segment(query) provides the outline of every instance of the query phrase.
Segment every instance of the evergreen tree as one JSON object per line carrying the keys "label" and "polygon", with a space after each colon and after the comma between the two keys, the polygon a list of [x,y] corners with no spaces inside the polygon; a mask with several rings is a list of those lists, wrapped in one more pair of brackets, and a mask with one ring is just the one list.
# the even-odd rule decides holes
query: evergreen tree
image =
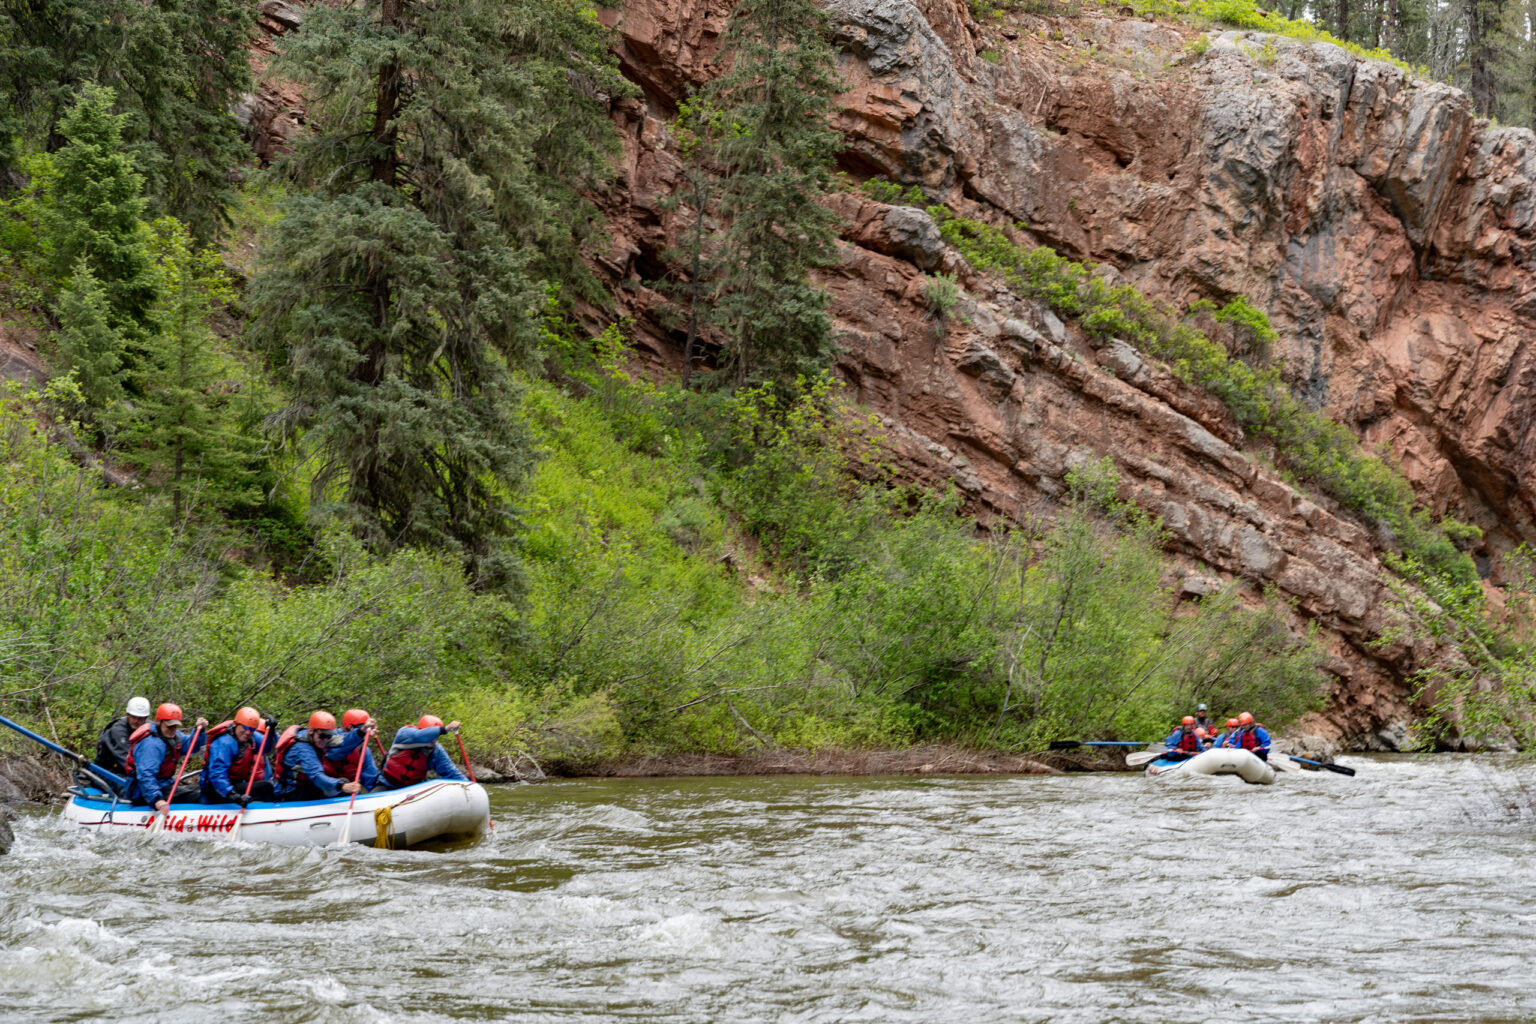
{"label": "evergreen tree", "polygon": [[812,0],[745,0],[736,7],[720,58],[729,62],[729,71],[704,91],[707,105],[720,111],[730,125],[715,147],[715,159],[726,179],[720,208],[727,225],[722,239],[725,256],[716,284],[717,314],[733,335],[724,366],[738,385],[758,378],[785,381],[815,374],[829,365],[833,352],[826,294],[808,279],[811,269],[833,264],[836,218],[819,201],[830,188],[834,160],[843,138],[830,124],[832,101],[840,88],[824,15]]}
{"label": "evergreen tree", "polygon": [[28,137],[51,153],[66,143],[61,123],[82,87],[92,82],[113,87],[120,112],[128,115],[121,142],[146,176],[153,208],[189,222],[197,238],[208,239],[218,232],[235,194],[229,171],[249,156],[232,112],[241,97],[252,91],[248,52],[256,4],[241,0],[0,0],[0,127],[0,189],[16,150],[5,138]]}
{"label": "evergreen tree", "polygon": [[159,299],[152,314],[157,331],[137,375],[139,396],[131,417],[122,424],[125,460],[143,469],[171,495],[174,520],[180,523],[194,494],[218,509],[260,500],[254,485],[257,443],[240,428],[236,403],[244,386],[242,368],[221,350],[209,320],[215,308],[235,298],[215,252],[195,252],[188,228],[171,218],[160,218],[153,226]]}
{"label": "evergreen tree", "polygon": [[509,370],[533,360],[545,293],[534,272],[569,271],[577,253],[572,227],[593,216],[576,190],[603,167],[614,137],[599,95],[624,92],[595,14],[583,0],[386,0],[368,7],[315,7],[279,65],[305,85],[314,135],[298,145],[288,172],[316,190],[288,202],[253,288],[256,333],[283,363],[293,399],[277,420],[289,439],[304,431],[320,459],[314,484],[317,501],[328,500],[378,549],[420,544],[457,551],[482,585],[504,587],[514,578],[508,543],[516,527],[508,497],[532,464],[531,442],[515,413],[519,393]]}
{"label": "evergreen tree", "polygon": [[61,354],[69,367],[75,371],[86,403],[92,410],[107,410],[123,397],[123,384],[126,343],[121,330],[114,326],[115,317],[105,291],[82,255],[73,274],[62,291],[56,309],[60,327],[56,340]]}

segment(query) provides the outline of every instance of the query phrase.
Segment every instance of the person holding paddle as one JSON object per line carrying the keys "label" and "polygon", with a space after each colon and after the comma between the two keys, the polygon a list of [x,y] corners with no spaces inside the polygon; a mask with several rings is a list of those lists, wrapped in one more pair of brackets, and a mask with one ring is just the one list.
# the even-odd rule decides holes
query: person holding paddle
{"label": "person holding paddle", "polygon": [[274,761],[275,787],[282,801],[298,801],[328,799],[343,794],[355,794],[363,788],[360,783],[330,775],[325,770],[322,759],[328,753],[336,728],[336,720],[331,713],[317,710],[309,717],[306,727],[290,726],[276,742]]}
{"label": "person holding paddle", "polygon": [[1193,716],[1186,715],[1166,740],[1164,744],[1170,754],[1179,754],[1186,758],[1206,750],[1207,746],[1201,737],[1196,731],[1197,727]]}
{"label": "person holding paddle", "polygon": [[200,782],[202,801],[209,804],[234,803],[243,807],[253,800],[272,800],[275,796],[265,755],[270,743],[270,727],[254,707],[241,707],[232,719],[213,727],[209,732],[210,741]]}
{"label": "person holding paddle", "polygon": [[[191,736],[179,735],[184,713],[177,704],[166,702],[156,709],[154,723],[145,722],[131,737],[131,748],[125,766],[129,774],[128,797],[134,805],[151,806],[163,813],[167,809],[178,771],[178,766],[192,751],[192,743],[208,725],[206,719],[200,718],[196,721],[197,730]],[[196,788],[189,786],[173,795],[185,802],[199,802],[202,798]]]}
{"label": "person holding paddle", "polygon": [[342,719],[342,731],[336,736],[322,758],[322,764],[326,773],[334,777],[358,781],[363,792],[373,789],[378,780],[378,768],[366,744],[374,726],[374,721],[366,710],[354,708],[345,712]]}
{"label": "person holding paddle", "polygon": [[432,715],[422,715],[415,727],[403,727],[395,734],[385,763],[380,772],[381,788],[396,789],[424,781],[430,772],[442,779],[468,781],[438,743],[440,736],[458,731],[460,724],[457,720],[445,725],[439,717]]}
{"label": "person holding paddle", "polygon": [[1248,750],[1264,761],[1268,761],[1271,743],[1270,735],[1261,724],[1257,723],[1249,712],[1242,712],[1238,717],[1238,729],[1229,737],[1228,745]]}

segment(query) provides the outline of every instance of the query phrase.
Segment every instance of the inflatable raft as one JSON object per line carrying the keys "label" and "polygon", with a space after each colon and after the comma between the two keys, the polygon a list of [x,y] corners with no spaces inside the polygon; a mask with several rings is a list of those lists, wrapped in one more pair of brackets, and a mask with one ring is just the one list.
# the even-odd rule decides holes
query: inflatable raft
{"label": "inflatable raft", "polygon": [[1159,757],[1148,765],[1146,771],[1149,776],[1190,775],[1210,775],[1233,774],[1250,783],[1267,785],[1274,782],[1275,768],[1246,749],[1219,748],[1206,751],[1184,760],[1173,760]]}
{"label": "inflatable raft", "polygon": [[[238,840],[286,846],[327,846],[336,843],[346,829],[348,841],[386,848],[402,848],[437,839],[474,836],[485,829],[489,821],[489,799],[482,786],[468,782],[434,779],[401,789],[359,794],[347,824],[350,797],[277,803],[252,802],[242,816],[239,805],[172,804],[160,833],[214,837],[232,834],[239,821]],[[63,810],[64,820],[79,828],[120,834],[149,830],[156,814],[151,808],[131,806],[99,790],[75,788]]]}

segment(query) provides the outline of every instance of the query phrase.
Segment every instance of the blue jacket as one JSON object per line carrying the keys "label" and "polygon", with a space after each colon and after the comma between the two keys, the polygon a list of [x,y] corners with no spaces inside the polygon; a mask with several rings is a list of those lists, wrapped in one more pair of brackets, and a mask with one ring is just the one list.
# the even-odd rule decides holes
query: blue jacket
{"label": "blue jacket", "polygon": [[296,788],[295,771],[302,772],[327,798],[338,795],[343,784],[352,781],[335,778],[325,773],[320,757],[315,748],[307,739],[308,728],[299,730],[292,745],[288,747],[283,760],[283,777],[276,787],[278,794],[288,794]]}
{"label": "blue jacket", "polygon": [[[1176,751],[1182,738],[1185,728],[1181,725],[1175,729],[1164,742],[1164,746],[1171,751]],[[1209,745],[1195,737],[1200,752],[1209,749]],[[1192,736],[1193,733],[1193,726],[1189,731]]]}
{"label": "blue jacket", "polygon": [[[132,754],[135,763],[133,776],[129,781],[127,797],[131,800],[141,799],[150,806],[167,795],[158,776],[168,750],[168,744],[159,737],[157,731],[153,731],[134,746]],[[192,742],[192,733],[184,732],[178,736],[176,754],[177,759],[185,756]],[[199,745],[202,745],[203,734],[198,733]]]}
{"label": "blue jacket", "polygon": [[[1255,723],[1249,727],[1253,733],[1258,745],[1252,750],[1258,756],[1267,759],[1271,743],[1271,736],[1262,725]],[[1241,728],[1233,733],[1229,739],[1229,746],[1243,749],[1242,735],[1245,730]]]}
{"label": "blue jacket", "polygon": [[[205,766],[200,778],[202,788],[211,789],[220,796],[226,798],[244,793],[243,789],[230,781],[229,769],[240,756],[240,746],[231,729],[213,740],[208,749]],[[271,766],[264,754],[263,767],[266,778],[271,778]],[[253,732],[251,739],[253,745],[260,747],[263,734]],[[268,739],[266,744],[269,751],[276,741]]]}
{"label": "blue jacket", "polygon": [[362,771],[359,780],[364,790],[371,790],[376,784],[378,776],[378,767],[366,746],[367,736],[367,727],[361,725],[338,735],[326,752],[325,757],[334,760],[340,760],[346,757],[360,745],[364,746]]}
{"label": "blue jacket", "polygon": [[428,768],[430,772],[443,779],[462,781],[468,781],[465,775],[460,772],[437,741],[446,731],[441,727],[432,727],[421,729],[410,727],[403,727],[395,734],[390,751],[392,755],[396,749],[423,748],[429,746],[433,747]]}

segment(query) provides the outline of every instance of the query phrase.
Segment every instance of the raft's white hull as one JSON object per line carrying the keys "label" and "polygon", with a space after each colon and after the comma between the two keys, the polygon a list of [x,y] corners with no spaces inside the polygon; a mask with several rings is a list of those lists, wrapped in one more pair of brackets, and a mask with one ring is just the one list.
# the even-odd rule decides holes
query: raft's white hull
{"label": "raft's white hull", "polygon": [[1183,761],[1167,764],[1158,761],[1148,766],[1147,774],[1155,776],[1182,775],[1210,775],[1233,774],[1250,783],[1267,785],[1273,783],[1276,769],[1246,749],[1218,748],[1203,752]]}
{"label": "raft's white hull", "polygon": [[[446,780],[430,780],[407,788],[359,794],[347,825],[349,798],[279,803],[251,803],[242,815],[238,805],[174,804],[157,834],[215,836],[230,835],[239,821],[239,840],[286,846],[325,846],[333,844],[346,832],[350,842],[400,848],[447,836],[476,835],[490,822],[488,793],[479,784]],[[105,799],[94,793],[84,797],[76,793],[65,806],[62,817],[71,824],[87,830],[128,833],[152,829],[155,811]]]}

